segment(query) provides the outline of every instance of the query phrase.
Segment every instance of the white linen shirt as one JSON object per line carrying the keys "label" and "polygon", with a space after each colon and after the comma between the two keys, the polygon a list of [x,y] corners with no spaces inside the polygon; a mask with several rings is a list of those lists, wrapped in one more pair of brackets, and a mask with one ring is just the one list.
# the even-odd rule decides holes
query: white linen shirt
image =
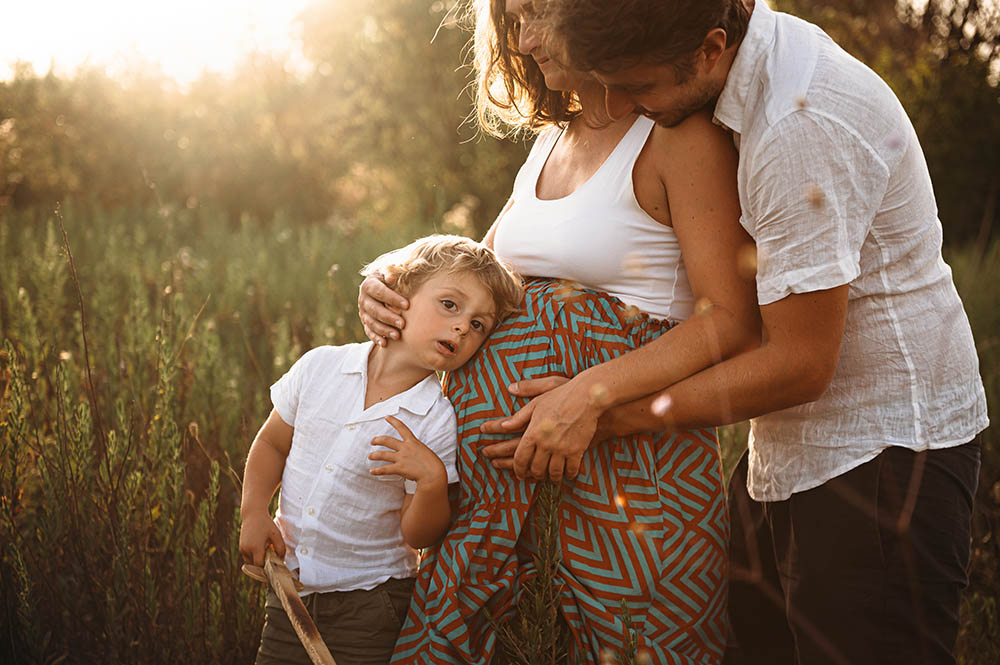
{"label": "white linen shirt", "polygon": [[392,415],[404,423],[420,441],[438,455],[446,467],[449,483],[457,482],[456,458],[457,428],[453,406],[443,394],[435,373],[406,391],[364,409],[368,364],[372,342],[339,346],[322,346],[306,352],[270,389],[272,402],[280,417],[295,430],[282,476],[277,523],[287,546],[285,561],[290,569],[298,568],[304,588],[301,593],[370,589],[392,577],[403,578],[415,576],[418,562],[417,553],[403,542],[400,525],[400,510],[406,493],[414,493],[416,484],[397,476],[373,476],[369,470],[386,462],[368,460],[373,437],[385,435],[401,438],[384,417]]}
{"label": "white linen shirt", "polygon": [[742,211],[741,223],[758,244],[758,302],[765,306],[789,295],[849,285],[847,317],[837,370],[828,390],[817,400],[751,420],[748,491],[756,501],[777,501],[819,485],[871,459],[891,445],[917,450],[949,447],[967,442],[988,425],[985,395],[969,323],[941,253],[942,230],[924,157],[912,125],[891,89],[871,70],[841,49],[819,28],[792,16],[772,11],[762,0],[757,0],[744,41],[740,46],[715,110],[715,121],[732,131],[739,154],[738,185]]}

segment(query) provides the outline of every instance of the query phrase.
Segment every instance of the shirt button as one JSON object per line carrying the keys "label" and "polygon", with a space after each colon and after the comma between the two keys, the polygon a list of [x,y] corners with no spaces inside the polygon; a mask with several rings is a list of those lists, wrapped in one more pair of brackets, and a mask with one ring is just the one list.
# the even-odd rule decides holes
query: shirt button
{"label": "shirt button", "polygon": [[300,548],[299,547],[299,551],[302,555],[306,556],[309,552],[308,548],[304,547]]}
{"label": "shirt button", "polygon": [[309,509],[308,507],[307,513],[309,516],[313,516],[315,513],[315,509],[311,507]]}
{"label": "shirt button", "polygon": [[327,472],[332,472],[333,470],[333,466],[330,464],[326,464],[325,467],[324,467]]}
{"label": "shirt button", "polygon": [[356,424],[351,423],[353,424],[349,424],[345,427],[350,431],[354,431],[357,427]]}

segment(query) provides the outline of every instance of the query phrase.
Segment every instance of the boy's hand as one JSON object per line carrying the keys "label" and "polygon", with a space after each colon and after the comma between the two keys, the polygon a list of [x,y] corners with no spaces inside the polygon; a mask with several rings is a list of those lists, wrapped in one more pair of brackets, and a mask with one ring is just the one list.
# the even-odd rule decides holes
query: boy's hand
{"label": "boy's hand", "polygon": [[436,454],[415,437],[405,424],[394,417],[387,415],[386,420],[401,435],[402,441],[385,435],[372,438],[371,445],[389,448],[391,450],[379,450],[369,454],[369,460],[386,461],[390,463],[370,470],[373,475],[398,475],[421,484],[440,483],[447,486],[447,473],[443,464]]}
{"label": "boy's hand", "polygon": [[269,543],[279,557],[284,558],[286,551],[285,543],[277,526],[268,513],[266,511],[243,515],[239,543],[240,552],[246,562],[258,566],[264,565],[266,547]]}

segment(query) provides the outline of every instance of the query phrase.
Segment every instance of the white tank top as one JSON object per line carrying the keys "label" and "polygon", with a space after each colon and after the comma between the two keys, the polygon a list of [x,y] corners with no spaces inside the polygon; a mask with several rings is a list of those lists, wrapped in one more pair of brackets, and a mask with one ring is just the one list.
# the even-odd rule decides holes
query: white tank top
{"label": "white tank top", "polygon": [[608,293],[654,317],[681,321],[694,313],[694,299],[681,257],[679,242],[672,228],[655,221],[639,205],[635,196],[632,178],[633,168],[654,124],[649,118],[639,117],[597,171],[573,193],[559,199],[542,200],[535,196],[539,174],[563,131],[554,128],[540,134],[515,180],[511,206],[499,222],[494,240],[496,253],[523,275],[571,280],[588,287]]}

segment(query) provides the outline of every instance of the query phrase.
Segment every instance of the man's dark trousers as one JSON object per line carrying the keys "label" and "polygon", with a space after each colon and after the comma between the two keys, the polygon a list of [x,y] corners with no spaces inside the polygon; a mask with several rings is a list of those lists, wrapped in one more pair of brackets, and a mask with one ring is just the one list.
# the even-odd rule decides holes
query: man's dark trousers
{"label": "man's dark trousers", "polygon": [[776,665],[953,664],[961,590],[967,585],[972,510],[980,463],[979,437],[965,445],[917,453],[901,447],[889,447],[874,459],[814,489],[797,493],[783,502],[753,502],[746,490],[747,454],[742,457],[729,483],[729,506],[732,529],[729,605],[732,637],[725,665]]}

